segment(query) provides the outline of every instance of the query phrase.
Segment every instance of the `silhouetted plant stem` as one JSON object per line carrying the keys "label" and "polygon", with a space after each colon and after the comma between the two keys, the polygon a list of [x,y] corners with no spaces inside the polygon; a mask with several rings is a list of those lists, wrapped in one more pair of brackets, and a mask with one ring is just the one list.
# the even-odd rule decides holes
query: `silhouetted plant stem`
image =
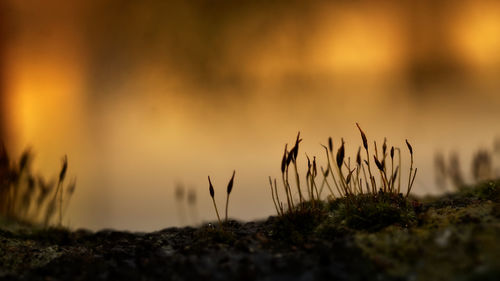
{"label": "silhouetted plant stem", "polygon": [[212,199],[213,203],[216,213],[218,220],[220,226],[222,227],[222,224],[219,214],[216,203],[213,197]]}
{"label": "silhouetted plant stem", "polygon": [[[273,187],[273,183],[271,178],[269,175],[269,181],[271,190],[272,198],[274,205],[278,215],[282,215],[280,213],[279,207],[278,209],[278,204],[276,202],[275,196],[275,192]],[[278,201],[279,203],[279,198]]]}
{"label": "silhouetted plant stem", "polygon": [[225,220],[227,223],[228,219],[228,211],[229,197],[233,187],[234,181],[235,172],[234,170],[231,178],[228,184],[227,189],[226,205],[225,212]]}
{"label": "silhouetted plant stem", "polygon": [[301,191],[300,180],[298,171],[296,162],[294,159],[293,164],[295,173],[295,177],[297,186],[297,188],[299,195],[299,200],[301,204],[304,201],[303,196]]}
{"label": "silhouetted plant stem", "polygon": [[332,161],[336,161],[333,158],[333,153],[329,153],[328,149],[325,147],[324,147],[325,149],[328,162],[328,167],[329,173],[332,177],[334,184],[338,192],[340,197],[342,197],[343,196],[339,186],[336,179],[333,171],[331,165],[330,158],[331,156]]}
{"label": "silhouetted plant stem", "polygon": [[[356,123],[356,125],[358,128],[360,132],[362,138],[363,144],[363,146],[365,149],[367,157],[366,162],[365,162],[367,166],[371,184],[371,189],[373,193],[376,193],[375,187],[375,183],[374,178],[371,171],[370,163],[370,159],[368,145],[367,139],[365,134],[360,127],[358,123]],[[367,184],[368,185],[369,185],[368,181]]]}
{"label": "silhouetted plant stem", "polygon": [[222,229],[222,224],[219,213],[217,207],[214,197],[215,193],[214,189],[209,176],[208,177],[209,185],[209,189],[210,195],[212,199],[215,211],[218,219],[219,225]]}
{"label": "silhouetted plant stem", "polygon": [[[401,186],[401,177],[402,171],[399,171],[398,182],[398,192],[397,192],[398,194],[402,192],[400,190]],[[400,170],[401,168],[401,152],[400,148],[396,148],[396,149],[398,152],[398,159],[399,161],[398,166]]]}
{"label": "silhouetted plant stem", "polygon": [[291,207],[292,210],[296,208],[295,207],[291,190],[291,187],[289,182],[289,178],[288,165],[285,172],[285,183],[286,181],[285,187],[287,192],[287,196],[289,193],[290,200],[289,204],[292,204],[290,205],[289,206],[289,210],[291,205]]}
{"label": "silhouetted plant stem", "polygon": [[329,169],[328,166],[326,171],[325,171],[322,166],[321,169],[323,175],[323,179],[320,190],[319,194],[321,195],[325,183],[330,192],[330,194],[333,198],[337,198],[336,197],[329,183],[328,182]]}
{"label": "silhouetted plant stem", "polygon": [[283,205],[280,200],[279,197],[278,192],[276,178],[274,181],[274,188],[277,200],[279,204],[279,207],[280,212],[277,213],[279,214],[281,211],[281,215],[285,214],[284,213]]}
{"label": "silhouetted plant stem", "polygon": [[412,180],[413,164],[413,149],[408,140],[405,140],[410,153],[411,160],[410,165],[410,170],[408,178],[408,186],[406,196],[407,198],[410,192],[411,188],[413,181],[415,177],[415,175],[413,175],[413,179]]}

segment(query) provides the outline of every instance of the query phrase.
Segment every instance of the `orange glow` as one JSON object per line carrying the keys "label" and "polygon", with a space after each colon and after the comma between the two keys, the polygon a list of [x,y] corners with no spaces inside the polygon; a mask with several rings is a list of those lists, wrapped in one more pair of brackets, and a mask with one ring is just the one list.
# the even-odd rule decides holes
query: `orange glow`
{"label": "orange glow", "polygon": [[402,58],[402,34],[399,28],[401,24],[395,16],[393,11],[389,10],[373,8],[361,10],[357,6],[350,9],[340,9],[331,14],[325,15],[325,22],[316,42],[320,46],[318,52],[314,52],[313,61],[318,64],[311,67],[319,67],[337,74],[349,73],[384,74],[399,71]]}
{"label": "orange glow", "polygon": [[[360,140],[354,122],[360,122],[371,139],[381,142],[385,136],[396,145],[403,146],[405,137],[413,141],[419,173],[414,188],[415,194],[434,193],[432,162],[435,152],[442,149],[463,151],[465,164],[476,147],[487,146],[499,131],[500,85],[500,4],[487,0],[462,2],[445,7],[432,5],[433,1],[410,2],[338,1],[264,1],[262,5],[252,1],[216,1],[220,7],[209,9],[195,1],[146,1],[129,4],[117,0],[95,1],[54,1],[34,5],[29,1],[9,1],[13,10],[11,36],[6,48],[7,115],[11,139],[7,140],[16,154],[30,144],[37,155],[36,168],[50,176],[56,172],[61,155],[68,154],[70,174],[77,176],[77,189],[68,213],[73,227],[110,227],[147,231],[178,223],[173,188],[178,181],[198,191],[198,206],[203,220],[214,219],[207,191],[207,175],[211,174],[219,192],[235,168],[237,173],[230,215],[243,220],[271,215],[273,208],[268,192],[267,177],[277,175],[283,146],[300,131],[304,139],[301,157],[316,155],[323,161],[321,144],[331,135],[337,141],[344,136],[348,151],[355,151]],[[424,10],[414,11],[415,5]]]}
{"label": "orange glow", "polygon": [[34,140],[45,144],[50,151],[61,145],[57,140],[64,139],[65,135],[77,133],[79,129],[78,119],[82,112],[85,99],[82,93],[83,78],[77,57],[72,58],[63,53],[39,55],[20,51],[19,46],[15,53],[10,56],[7,65],[9,69],[9,79],[7,83],[9,92],[8,101],[10,113],[10,118],[9,122],[11,129],[17,137],[16,143],[29,144]]}
{"label": "orange glow", "polygon": [[467,4],[463,5],[450,28],[455,37],[457,47],[468,62],[472,66],[477,69],[484,68],[498,68],[500,64],[500,3],[497,1],[484,1],[484,3],[479,3],[476,1],[468,1]]}

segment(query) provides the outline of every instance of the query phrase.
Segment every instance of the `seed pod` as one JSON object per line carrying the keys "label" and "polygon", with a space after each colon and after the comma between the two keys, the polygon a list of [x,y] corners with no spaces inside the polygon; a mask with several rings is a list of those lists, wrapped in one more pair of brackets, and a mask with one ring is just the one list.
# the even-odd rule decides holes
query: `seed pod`
{"label": "seed pod", "polygon": [[333,149],[333,141],[331,137],[329,137],[328,142],[328,147],[331,153],[332,153]]}
{"label": "seed pod", "polygon": [[384,138],[384,142],[382,148],[383,153],[384,157],[385,157],[387,149],[387,140],[388,139]]}
{"label": "seed pod", "polygon": [[293,161],[294,162],[296,161],[298,153],[298,147],[299,146],[295,145],[290,152],[288,156],[289,160]]}
{"label": "seed pod", "polygon": [[390,155],[393,160],[394,157],[394,147],[392,146],[391,148]]}
{"label": "seed pod", "polygon": [[405,140],[411,155],[413,155],[413,151],[412,147],[408,141],[407,139]]}
{"label": "seed pod", "polygon": [[375,155],[374,157],[375,163],[377,167],[380,171],[383,171],[384,170],[384,166],[383,163],[380,162],[376,157]]}
{"label": "seed pod", "polygon": [[361,154],[360,156],[361,147],[359,147],[358,150],[356,158],[356,162],[359,167],[361,164]]}
{"label": "seed pod", "polygon": [[65,155],[62,161],[62,165],[59,177],[59,182],[62,182],[64,179],[67,171],[68,163],[67,159],[67,155]]}
{"label": "seed pod", "polygon": [[299,142],[301,141],[300,136],[300,132],[299,130],[296,140],[296,144],[294,145],[298,146]]}
{"label": "seed pod", "polygon": [[368,149],[368,142],[365,134],[360,127],[358,123],[356,123],[356,125],[358,128],[361,134],[362,139],[364,148],[367,149]]}
{"label": "seed pod", "polygon": [[228,184],[227,188],[227,192],[229,195],[232,190],[234,181],[235,172],[234,170],[231,178]]}
{"label": "seed pod", "polygon": [[301,139],[300,138],[300,132],[298,132],[298,133],[295,145],[291,152],[289,153],[293,154],[293,159],[291,160],[296,161],[298,155],[299,143],[303,140]]}
{"label": "seed pod", "polygon": [[342,168],[340,167],[342,166],[345,154],[344,142],[342,139],[342,143],[337,153],[336,160],[338,168]]}
{"label": "seed pod", "polygon": [[209,189],[210,195],[213,199],[214,197],[214,189],[209,176],[208,177],[209,185]]}
{"label": "seed pod", "polygon": [[317,174],[317,170],[316,157],[313,157],[313,165],[312,163],[313,169],[313,175],[315,178]]}
{"label": "seed pod", "polygon": [[22,171],[25,169],[29,161],[30,155],[31,154],[29,149],[28,149],[24,151],[21,157],[19,164],[19,170]]}
{"label": "seed pod", "polygon": [[287,145],[285,145],[285,147],[282,160],[281,167],[281,172],[284,173],[285,171],[285,170],[287,163]]}

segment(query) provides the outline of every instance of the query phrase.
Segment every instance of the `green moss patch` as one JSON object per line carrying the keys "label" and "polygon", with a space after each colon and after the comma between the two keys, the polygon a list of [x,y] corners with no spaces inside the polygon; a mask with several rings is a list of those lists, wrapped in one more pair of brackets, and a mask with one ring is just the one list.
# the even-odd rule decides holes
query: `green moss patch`
{"label": "green moss patch", "polygon": [[375,195],[371,194],[363,195],[351,196],[335,200],[329,203],[329,207],[331,216],[331,222],[342,225],[348,228],[355,230],[377,231],[391,225],[395,224],[400,226],[407,227],[417,222],[417,214],[420,208],[420,203],[399,195],[388,193],[379,193]]}

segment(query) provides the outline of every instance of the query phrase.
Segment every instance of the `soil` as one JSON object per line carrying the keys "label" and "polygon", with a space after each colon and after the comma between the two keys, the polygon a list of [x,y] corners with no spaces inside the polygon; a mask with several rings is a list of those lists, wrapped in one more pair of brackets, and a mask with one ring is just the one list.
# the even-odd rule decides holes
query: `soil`
{"label": "soil", "polygon": [[333,225],[324,230],[328,217],[307,232],[293,234],[295,238],[289,240],[285,229],[279,227],[282,218],[270,217],[264,221],[246,222],[229,221],[222,229],[217,225],[207,224],[200,227],[171,228],[149,233],[135,233],[106,230],[95,232],[84,230],[71,231],[57,228],[41,229],[34,227],[6,225],[0,231],[0,280],[241,280],[500,280],[500,207],[498,198],[499,182],[491,182],[473,190],[462,191],[435,198],[420,199],[414,223],[407,225],[395,223],[376,229],[351,229],[338,220],[331,220]]}

